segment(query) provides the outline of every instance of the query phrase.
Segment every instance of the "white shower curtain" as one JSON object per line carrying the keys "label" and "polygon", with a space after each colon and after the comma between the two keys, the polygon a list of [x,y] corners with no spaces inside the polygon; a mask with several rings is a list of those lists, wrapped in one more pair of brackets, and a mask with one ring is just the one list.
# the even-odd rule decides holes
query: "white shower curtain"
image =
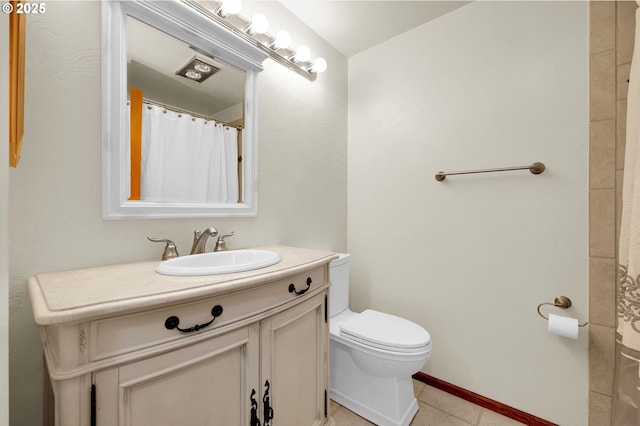
{"label": "white shower curtain", "polygon": [[141,200],[165,202],[214,203],[238,203],[238,171],[237,129],[164,109],[159,106],[146,106],[143,109],[142,144]]}
{"label": "white shower curtain", "polygon": [[635,43],[632,61],[627,106],[626,146],[624,171],[622,219],[619,246],[619,266],[617,298],[616,363],[612,412],[612,425],[617,426],[640,426],[640,9],[636,9]]}

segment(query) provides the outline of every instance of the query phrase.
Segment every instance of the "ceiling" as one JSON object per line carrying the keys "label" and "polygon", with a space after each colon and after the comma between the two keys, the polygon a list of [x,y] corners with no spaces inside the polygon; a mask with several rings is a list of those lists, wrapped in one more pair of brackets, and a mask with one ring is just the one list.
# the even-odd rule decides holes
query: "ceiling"
{"label": "ceiling", "polygon": [[[197,55],[201,60],[203,55],[191,49],[184,43],[134,19],[128,19],[127,26],[129,44],[127,48],[128,80],[144,91],[146,97],[150,99],[207,115],[211,115],[213,111],[220,111],[242,102],[244,74],[233,70],[230,66],[216,59],[206,58],[209,63],[224,70],[202,84],[176,75],[176,71]],[[347,57],[352,56],[393,37],[441,16],[469,3],[468,1],[392,0],[279,0],[283,5],[330,44]],[[221,103],[213,105],[210,101],[212,93]],[[163,46],[160,52],[155,46]]]}
{"label": "ceiling", "polygon": [[350,57],[380,43],[452,11],[471,2],[468,1],[438,1],[424,0],[402,1],[352,0],[279,0],[282,4],[307,25],[344,55]]}

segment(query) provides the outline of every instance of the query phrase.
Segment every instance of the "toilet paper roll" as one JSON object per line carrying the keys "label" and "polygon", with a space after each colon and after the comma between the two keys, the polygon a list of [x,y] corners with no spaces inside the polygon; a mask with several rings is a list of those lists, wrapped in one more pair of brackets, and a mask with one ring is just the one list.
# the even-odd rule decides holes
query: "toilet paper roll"
{"label": "toilet paper roll", "polygon": [[548,327],[548,331],[549,333],[573,339],[577,339],[578,337],[579,326],[578,325],[578,320],[575,318],[566,317],[552,314],[549,314]]}

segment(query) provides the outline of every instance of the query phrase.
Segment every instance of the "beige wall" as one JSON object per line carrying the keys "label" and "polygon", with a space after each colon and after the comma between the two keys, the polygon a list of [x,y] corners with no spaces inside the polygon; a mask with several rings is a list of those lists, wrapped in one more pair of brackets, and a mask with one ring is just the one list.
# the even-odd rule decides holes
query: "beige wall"
{"label": "beige wall", "polygon": [[[7,149],[0,149],[0,156],[0,425],[8,425],[9,419],[9,394],[8,381],[1,379],[8,377],[9,371],[8,367],[9,317],[8,311],[9,281],[8,228],[8,166],[9,161]],[[8,117],[8,66],[8,43],[1,43],[0,48],[0,93],[0,117]],[[8,146],[8,119],[0,121],[0,146]],[[2,14],[0,18],[0,34],[8,34],[9,24],[8,15]]]}
{"label": "beige wall", "polygon": [[[423,372],[564,426],[584,426],[588,416],[588,333],[583,328],[577,341],[547,334],[547,323],[536,314],[537,303],[552,302],[556,295],[570,296],[574,305],[568,312],[544,311],[573,316],[585,321],[588,317],[588,9],[586,2],[474,2],[349,59],[349,240],[349,251],[352,255],[352,308],[358,311],[368,307],[401,315],[422,325],[432,334],[433,352]],[[438,170],[463,170],[528,164],[535,161],[545,162],[548,170],[537,177],[525,172],[450,177],[439,183],[433,177]]]}
{"label": "beige wall", "polygon": [[589,365],[590,379],[589,388],[590,413],[589,424],[595,426],[605,426],[610,424],[611,401],[613,380],[616,315],[615,296],[617,265],[617,236],[620,226],[622,175],[624,160],[627,91],[634,36],[636,1],[594,2],[590,4],[590,234],[590,288]]}
{"label": "beige wall", "polygon": [[41,425],[41,347],[38,331],[33,321],[25,280],[34,273],[155,258],[161,254],[161,247],[148,242],[146,235],[175,239],[181,254],[188,253],[193,230],[213,225],[222,231],[235,230],[236,236],[227,240],[230,249],[271,243],[340,251],[346,249],[346,210],[347,64],[345,58],[301,24],[276,2],[261,2],[261,10],[274,21],[287,20],[294,24],[288,28],[294,36],[304,37],[314,53],[327,59],[330,68],[313,83],[268,60],[259,78],[259,209],[257,218],[198,220],[102,221],[101,216],[100,110],[100,1],[60,2],[48,2],[46,14],[29,17],[27,36],[27,67],[25,136],[22,159],[18,168],[10,171],[9,214],[10,254],[10,373],[12,425]]}

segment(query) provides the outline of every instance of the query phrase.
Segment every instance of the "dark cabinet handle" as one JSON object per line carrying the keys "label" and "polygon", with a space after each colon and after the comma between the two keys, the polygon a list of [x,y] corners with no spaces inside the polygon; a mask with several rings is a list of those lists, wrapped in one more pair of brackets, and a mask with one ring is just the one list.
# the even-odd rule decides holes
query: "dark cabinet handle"
{"label": "dark cabinet handle", "polygon": [[274,413],[273,409],[270,405],[270,400],[269,393],[270,385],[267,379],[265,383],[265,393],[263,397],[263,418],[264,426],[270,426],[270,420],[273,419]]}
{"label": "dark cabinet handle", "polygon": [[312,285],[312,280],[309,276],[306,281],[307,286],[308,287],[302,290],[298,291],[297,291],[294,284],[293,283],[289,285],[288,289],[289,293],[294,293],[297,295],[301,295],[305,293],[305,292],[309,290],[311,283]]}
{"label": "dark cabinet handle", "polygon": [[205,323],[201,324],[197,324],[189,328],[183,329],[179,327],[180,319],[176,316],[172,316],[168,317],[165,321],[165,328],[170,330],[172,329],[176,329],[181,332],[185,333],[197,331],[202,329],[212,324],[217,317],[221,315],[223,311],[223,307],[220,305],[215,305],[211,311],[212,319]]}
{"label": "dark cabinet handle", "polygon": [[261,424],[259,419],[257,415],[257,406],[258,408],[257,402],[254,397],[256,393],[255,389],[252,389],[250,397],[251,406],[250,419],[250,426],[261,426]]}
{"label": "dark cabinet handle", "polygon": [[[263,418],[264,426],[270,426],[270,421],[274,418],[274,413],[273,409],[270,405],[270,400],[269,393],[270,385],[267,379],[265,383],[265,392],[263,398]],[[256,400],[254,397],[256,393],[255,389],[252,389],[250,397],[251,406],[250,417],[250,426],[261,426],[260,420],[257,415],[257,411],[258,405]]]}

